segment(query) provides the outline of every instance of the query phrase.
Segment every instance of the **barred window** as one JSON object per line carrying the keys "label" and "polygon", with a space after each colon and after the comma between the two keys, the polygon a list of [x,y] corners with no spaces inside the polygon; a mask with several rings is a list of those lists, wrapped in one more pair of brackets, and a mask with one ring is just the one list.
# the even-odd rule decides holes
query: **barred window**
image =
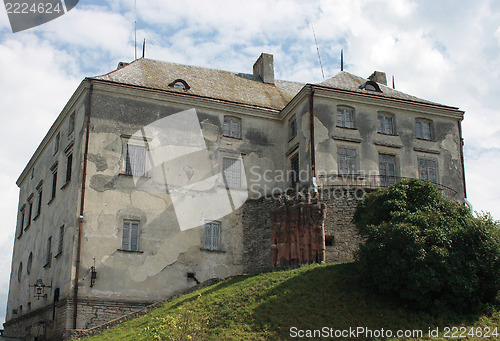
{"label": "barred window", "polygon": [[357,174],[358,166],[357,167],[358,161],[358,154],[356,149],[347,148],[343,147],[338,147],[338,162],[339,174],[352,175]]}
{"label": "barred window", "polygon": [[138,245],[139,237],[139,221],[123,221],[123,227],[122,248],[123,250],[134,251],[139,251]]}
{"label": "barred window", "polygon": [[223,130],[223,135],[227,137],[238,138],[236,139],[241,139],[241,119],[234,117],[230,117],[226,116],[224,117]]}
{"label": "barred window", "polygon": [[209,250],[221,250],[221,223],[214,221],[205,223],[204,228],[204,249]]}
{"label": "barred window", "polygon": [[354,128],[354,109],[349,107],[345,107],[339,106],[337,109],[337,126],[339,127],[350,128]]}
{"label": "barred window", "polygon": [[140,176],[145,176],[146,154],[146,150],[145,146],[134,145],[132,144],[127,144],[126,147],[125,168],[125,172],[127,175]]}
{"label": "barred window", "polygon": [[224,185],[228,188],[241,188],[241,160],[239,159],[229,158],[223,157],[223,175]]}

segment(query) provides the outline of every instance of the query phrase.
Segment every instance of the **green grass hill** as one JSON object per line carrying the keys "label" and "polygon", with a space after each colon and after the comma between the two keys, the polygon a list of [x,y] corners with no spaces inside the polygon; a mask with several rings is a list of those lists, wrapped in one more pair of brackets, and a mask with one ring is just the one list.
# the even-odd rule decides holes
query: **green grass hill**
{"label": "green grass hill", "polygon": [[[458,316],[451,312],[430,314],[411,310],[392,297],[383,297],[361,287],[355,263],[341,264],[312,265],[291,269],[285,269],[253,275],[234,277],[166,302],[160,307],[143,316],[124,323],[93,337],[88,340],[265,340],[314,339],[312,336],[322,336],[315,339],[325,339],[329,336],[341,336],[345,339],[416,339],[420,330],[426,339],[430,329],[433,333],[439,331],[439,337],[431,340],[449,340],[451,336],[463,336],[467,339],[500,339],[500,309],[492,307],[488,313]],[[398,331],[406,332],[407,338],[397,336]]]}

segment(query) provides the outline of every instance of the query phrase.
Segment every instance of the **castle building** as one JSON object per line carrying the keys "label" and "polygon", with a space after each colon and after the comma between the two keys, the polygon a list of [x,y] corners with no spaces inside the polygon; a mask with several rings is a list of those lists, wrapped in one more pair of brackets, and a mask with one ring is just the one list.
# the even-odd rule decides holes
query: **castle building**
{"label": "castle building", "polygon": [[274,79],[273,55],[262,54],[253,66],[253,74],[237,73],[141,58],[129,63],[120,63],[117,69],[105,75],[84,79],[69,100],[33,155],[17,181],[20,193],[4,336],[8,337],[62,339],[70,330],[91,328],[192,287],[202,281],[257,271],[271,266],[271,222],[269,215],[280,195],[306,189],[318,192],[326,206],[325,243],[327,261],[349,261],[360,240],[350,219],[357,200],[366,190],[387,186],[402,178],[418,178],[433,182],[447,198],[462,203],[465,197],[465,187],[461,127],[464,112],[456,108],[423,100],[388,87],[385,74],[377,71],[365,79],[344,71],[315,85]]}

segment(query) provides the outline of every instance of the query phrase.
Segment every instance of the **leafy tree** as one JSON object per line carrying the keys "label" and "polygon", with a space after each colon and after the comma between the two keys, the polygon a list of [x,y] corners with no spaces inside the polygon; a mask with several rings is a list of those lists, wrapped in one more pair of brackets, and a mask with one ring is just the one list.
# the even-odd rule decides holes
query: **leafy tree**
{"label": "leafy tree", "polygon": [[433,184],[415,179],[399,181],[387,189],[380,189],[369,194],[359,202],[353,220],[366,242],[360,246],[357,256],[363,281],[383,293],[394,294],[410,304],[424,309],[449,308],[468,311],[485,303],[494,303],[500,290],[500,231],[496,222],[487,214],[476,217],[464,206],[453,203],[444,199]]}

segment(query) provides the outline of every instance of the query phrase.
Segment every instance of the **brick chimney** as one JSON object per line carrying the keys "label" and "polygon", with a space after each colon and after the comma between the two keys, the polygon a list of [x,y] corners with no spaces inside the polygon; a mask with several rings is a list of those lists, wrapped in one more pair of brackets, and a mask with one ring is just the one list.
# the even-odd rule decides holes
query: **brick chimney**
{"label": "brick chimney", "polygon": [[253,74],[260,77],[264,83],[274,84],[274,74],[273,59],[273,55],[265,53],[261,53],[260,57],[256,61],[253,66]]}
{"label": "brick chimney", "polygon": [[387,86],[387,83],[386,76],[385,72],[375,71],[368,77],[368,79],[377,83],[382,84]]}

